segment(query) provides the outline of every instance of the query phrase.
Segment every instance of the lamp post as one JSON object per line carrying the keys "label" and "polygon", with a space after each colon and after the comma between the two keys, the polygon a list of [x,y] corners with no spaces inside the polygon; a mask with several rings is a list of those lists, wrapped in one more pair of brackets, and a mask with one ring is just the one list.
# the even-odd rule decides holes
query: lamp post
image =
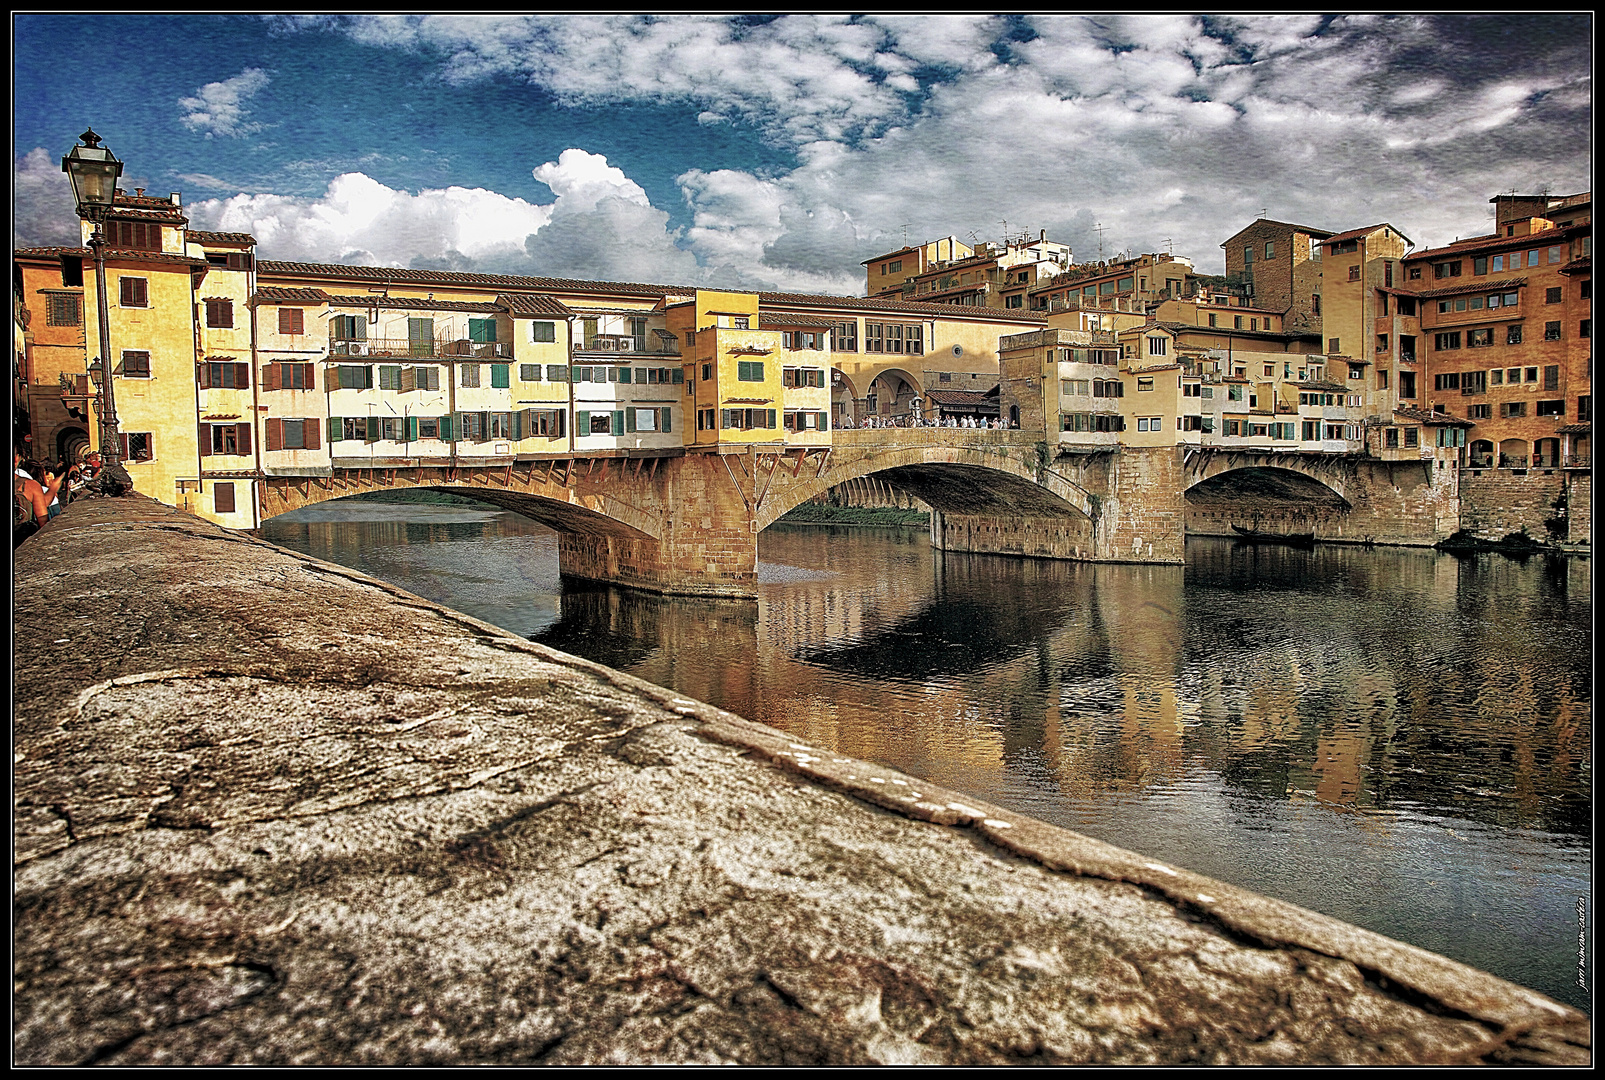
{"label": "lamp post", "polygon": [[69,175],[79,216],[94,226],[88,242],[95,261],[100,351],[98,362],[100,374],[100,451],[104,465],[109,468],[117,466],[122,456],[114,397],[105,268],[105,241],[102,224],[115,199],[117,180],[124,166],[101,142],[100,137],[89,128],[80,138],[80,143],[62,160],[62,170]]}

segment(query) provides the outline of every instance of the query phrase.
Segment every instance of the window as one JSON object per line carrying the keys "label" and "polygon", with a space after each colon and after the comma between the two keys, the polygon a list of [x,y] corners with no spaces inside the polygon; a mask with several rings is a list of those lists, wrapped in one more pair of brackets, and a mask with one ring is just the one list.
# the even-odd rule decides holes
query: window
{"label": "window", "polygon": [[1579,282],[1579,298],[1583,300],[1591,300],[1591,279]]}
{"label": "window", "polygon": [[367,341],[367,321],[365,316],[337,315],[330,320],[330,335],[332,342]]}
{"label": "window", "polygon": [[481,365],[469,363],[460,365],[460,386],[466,388],[476,388],[481,386],[481,375],[480,371]]}
{"label": "window", "polygon": [[1207,315],[1208,322],[1208,326],[1213,328],[1217,326],[1217,316],[1213,312]]}
{"label": "window", "polygon": [[1358,380],[1363,378],[1365,368],[1351,365],[1348,369],[1348,376],[1349,380]]}
{"label": "window", "polygon": [[1578,397],[1577,414],[1577,420],[1580,422],[1587,421],[1591,422],[1591,395],[1587,395]]}
{"label": "window", "polygon": [[315,389],[314,365],[297,363],[270,363],[263,366],[264,390],[306,390]]}
{"label": "window", "polygon": [[1251,265],[1254,261],[1255,250],[1252,245],[1244,247],[1243,252],[1245,265]]}
{"label": "window", "polygon": [[825,383],[823,369],[815,368],[784,368],[783,373],[783,387],[824,387]]}
{"label": "window", "polygon": [[1558,389],[1559,376],[1559,365],[1544,366],[1543,373],[1543,388],[1546,390],[1554,390]]}
{"label": "window", "polygon": [[764,382],[764,361],[739,361],[738,366],[738,381]]}
{"label": "window", "polygon": [[[197,372],[198,385],[203,388],[249,389],[249,379],[250,365],[245,363],[208,361],[198,365]],[[292,365],[298,368],[302,365]]]}
{"label": "window", "polygon": [[1467,331],[1466,343],[1468,348],[1486,347],[1493,345],[1493,328],[1475,329]]}
{"label": "window", "polygon": [[1459,389],[1460,385],[1460,373],[1447,373],[1434,376],[1434,386],[1435,390]]}
{"label": "window", "polygon": [[161,225],[156,222],[132,221],[112,221],[107,223],[107,243],[114,248],[153,251],[161,251]]}
{"label": "window", "polygon": [[901,272],[901,259],[897,260],[894,260],[888,263],[885,268],[886,274]]}
{"label": "window", "polygon": [[1321,306],[1321,299],[1320,294],[1312,294],[1312,314],[1317,315],[1322,315]]}
{"label": "window", "polygon": [[1504,381],[1504,369],[1493,369],[1489,374],[1489,378],[1490,384],[1495,386],[1502,385]]}
{"label": "window", "polygon": [[776,409],[747,408],[745,409],[720,409],[720,427],[724,429],[746,430],[753,429],[774,429],[776,425]]}
{"label": "window", "polygon": [[1461,261],[1449,262],[1434,264],[1434,278],[1439,279],[1461,276]]}
{"label": "window", "polygon": [[1359,281],[1361,276],[1361,269],[1359,265],[1351,265],[1348,269],[1348,281],[1353,282]]}
{"label": "window", "polygon": [[1018,294],[1005,297],[1005,306],[1008,308],[1019,308],[1023,307],[1024,296]]}
{"label": "window", "polygon": [[1461,373],[1460,389],[1464,395],[1482,394],[1486,392],[1487,386],[1487,372],[1478,370]]}
{"label": "window", "polygon": [[1500,405],[1500,414],[1501,418],[1511,418],[1522,417],[1526,415],[1526,402],[1507,402]]}
{"label": "window", "polygon": [[1408,427],[1403,429],[1405,448],[1414,448],[1419,446],[1419,429],[1414,427]]}
{"label": "window", "polygon": [[1117,286],[1117,291],[1122,292],[1132,291],[1134,287],[1134,278],[1129,276],[1118,279]]}
{"label": "window", "polygon": [[1591,320],[1586,319],[1579,322],[1579,330],[1578,334],[1579,338],[1586,339],[1591,338]]}
{"label": "window", "polygon": [[1167,355],[1167,338],[1163,336],[1149,336],[1147,340],[1148,352],[1150,356],[1163,356]]}
{"label": "window", "polygon": [[555,343],[555,323],[548,321],[536,321],[532,324],[532,341],[536,343]]}
{"label": "window", "polygon": [[271,419],[266,424],[267,450],[282,450],[319,449],[317,437],[317,422],[299,419],[292,420],[288,419],[281,420]]}
{"label": "window", "polygon": [[1535,415],[1540,417],[1559,416],[1564,416],[1564,400],[1541,400],[1536,402],[1535,409]]}
{"label": "window", "polygon": [[832,324],[832,347],[839,351],[857,351],[857,326],[856,321],[847,321]]}
{"label": "window", "polygon": [[1398,385],[1398,395],[1401,399],[1405,398],[1416,399],[1416,373],[1400,371]]}
{"label": "window", "polygon": [[1416,316],[1416,299],[1400,296],[1395,298],[1397,309],[1397,314],[1404,316]]}
{"label": "window", "polygon": [[491,374],[491,387],[496,388],[510,388],[510,364],[490,364]]}
{"label": "window", "polygon": [[1420,280],[1422,276],[1422,266],[1415,265],[1408,268],[1407,277],[1411,280]]}
{"label": "window", "polygon": [[1275,245],[1274,241],[1266,241],[1264,248],[1264,257],[1268,260],[1275,257]]}
{"label": "window", "polygon": [[1473,420],[1486,419],[1491,419],[1491,414],[1492,406],[1488,404],[1474,404],[1468,407],[1468,418]]}
{"label": "window", "polygon": [[1202,388],[1200,384],[1194,383],[1187,383],[1182,385],[1182,397],[1201,397]]}
{"label": "window", "polygon": [[200,424],[200,452],[202,456],[218,455],[237,456],[244,456],[251,454],[251,426],[248,422],[237,424]]}
{"label": "window", "polygon": [[281,307],[278,311],[278,325],[279,333],[289,335],[304,333],[304,313],[302,309]]}
{"label": "window", "polygon": [[373,387],[373,376],[372,367],[368,365],[338,365],[334,370],[333,389],[365,389]]}
{"label": "window", "polygon": [[1560,340],[1562,336],[1561,327],[1562,325],[1560,321],[1545,322],[1545,327],[1544,340],[1549,341]]}
{"label": "window", "polygon": [[1384,444],[1387,449],[1399,449],[1399,429],[1395,428],[1386,428],[1385,433]]}
{"label": "window", "polygon": [[884,324],[865,322],[865,351],[877,353],[884,351]]}
{"label": "window", "polygon": [[1240,315],[1234,315],[1234,329],[1243,329],[1243,317]]}
{"label": "window", "polygon": [[82,296],[75,294],[47,294],[46,303],[47,326],[79,326],[82,321]]}
{"label": "window", "polygon": [[[402,390],[440,391],[440,368],[433,366],[424,366],[404,370],[402,378]],[[410,378],[406,372],[411,372]]]}
{"label": "window", "polygon": [[120,305],[124,307],[148,307],[148,282],[145,278],[125,277],[119,277]]}
{"label": "window", "polygon": [[1358,246],[1358,239],[1353,240],[1341,241],[1331,245],[1334,254],[1344,254],[1357,252]]}
{"label": "window", "polygon": [[1229,401],[1242,401],[1244,398],[1244,388],[1238,385],[1228,386],[1228,392],[1227,396]]}
{"label": "window", "polygon": [[1163,430],[1162,418],[1158,417],[1150,418],[1138,418],[1137,429],[1140,432],[1146,432],[1150,431],[1157,432]]}
{"label": "window", "polygon": [[379,381],[379,389],[384,390],[400,390],[402,386],[400,366],[387,366],[378,367]]}
{"label": "window", "polygon": [[1150,392],[1154,390],[1154,379],[1151,377],[1139,377],[1137,380],[1137,390],[1140,392]]}
{"label": "window", "polygon": [[1485,276],[1488,272],[1488,258],[1485,256],[1473,258],[1473,276]]}
{"label": "window", "polygon": [[1553,264],[1558,263],[1562,261],[1564,250],[1563,246],[1556,245],[1548,247],[1548,263]]}
{"label": "window", "polygon": [[126,378],[142,378],[147,379],[151,378],[150,359],[150,353],[146,351],[139,351],[123,350],[122,355],[121,374]]}
{"label": "window", "polygon": [[1545,304],[1551,304],[1561,303],[1563,301],[1562,288],[1558,287],[1546,288],[1545,295]]}
{"label": "window", "polygon": [[1334,337],[1328,339],[1328,354],[1335,354],[1341,352],[1340,343],[1340,338]]}
{"label": "window", "polygon": [[1456,350],[1461,348],[1461,335],[1460,331],[1436,333],[1435,338],[1435,351],[1441,351]]}
{"label": "window", "polygon": [[568,382],[570,373],[567,365],[546,365],[546,380],[549,382]]}
{"label": "window", "polygon": [[520,380],[524,382],[537,382],[541,381],[541,367],[537,364],[519,364]]}
{"label": "window", "polygon": [[210,299],[205,301],[206,325],[210,328],[232,328],[234,324],[233,319],[233,307],[232,300],[224,299]]}

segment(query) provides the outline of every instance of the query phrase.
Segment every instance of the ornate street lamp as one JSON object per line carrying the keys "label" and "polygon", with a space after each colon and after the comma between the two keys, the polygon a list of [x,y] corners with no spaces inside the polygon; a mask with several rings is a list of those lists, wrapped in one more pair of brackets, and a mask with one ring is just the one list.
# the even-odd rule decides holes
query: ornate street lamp
{"label": "ornate street lamp", "polygon": [[104,465],[109,469],[120,462],[120,439],[114,397],[105,268],[105,242],[102,223],[114,204],[117,180],[123,171],[123,163],[101,144],[100,137],[89,128],[80,138],[80,142],[62,161],[62,168],[70,179],[79,216],[95,226],[88,242],[95,261],[99,330],[100,356],[98,360],[100,395],[100,451]]}

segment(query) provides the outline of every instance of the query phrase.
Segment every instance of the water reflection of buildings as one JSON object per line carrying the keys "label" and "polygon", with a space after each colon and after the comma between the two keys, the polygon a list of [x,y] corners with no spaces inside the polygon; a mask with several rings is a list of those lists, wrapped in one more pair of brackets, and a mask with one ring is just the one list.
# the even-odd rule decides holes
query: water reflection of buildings
{"label": "water reflection of buildings", "polygon": [[[922,544],[890,542],[870,560],[824,530],[792,530],[765,538],[766,561],[825,568],[828,575],[766,588],[757,604],[669,600],[612,590],[572,590],[563,597],[565,631],[543,639],[857,757],[884,762],[961,790],[1001,792],[1043,784],[1075,802],[1154,792],[1209,773],[1230,789],[1276,799],[1307,799],[1336,810],[1378,811],[1406,801],[1439,812],[1568,831],[1586,830],[1589,693],[1586,646],[1557,679],[1544,675],[1558,640],[1548,630],[1578,626],[1577,578],[1525,575],[1513,593],[1499,565],[1457,563],[1438,554],[1321,547],[1313,553],[1199,541],[1184,575],[1180,568],[1080,564],[932,554]],[[1363,827],[1388,828],[1389,815],[1361,813]]]}

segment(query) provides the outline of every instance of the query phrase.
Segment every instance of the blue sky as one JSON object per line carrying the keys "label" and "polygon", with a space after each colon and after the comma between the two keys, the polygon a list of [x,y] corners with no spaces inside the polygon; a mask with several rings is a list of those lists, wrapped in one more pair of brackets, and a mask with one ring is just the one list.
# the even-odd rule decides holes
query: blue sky
{"label": "blue sky", "polygon": [[[60,158],[90,123],[127,165],[125,186],[183,193],[194,227],[254,232],[263,257],[841,293],[862,291],[862,260],[915,239],[1045,230],[1086,262],[1104,255],[1169,249],[1219,273],[1222,241],[1260,214],[1338,231],[1387,219],[1424,247],[1484,230],[1496,191],[1583,191],[1590,181],[1591,23],[1587,16],[1271,17],[425,17],[74,16],[18,14],[14,18],[14,243],[67,243],[75,233]],[[62,75],[71,58],[92,54],[93,72]]]}

